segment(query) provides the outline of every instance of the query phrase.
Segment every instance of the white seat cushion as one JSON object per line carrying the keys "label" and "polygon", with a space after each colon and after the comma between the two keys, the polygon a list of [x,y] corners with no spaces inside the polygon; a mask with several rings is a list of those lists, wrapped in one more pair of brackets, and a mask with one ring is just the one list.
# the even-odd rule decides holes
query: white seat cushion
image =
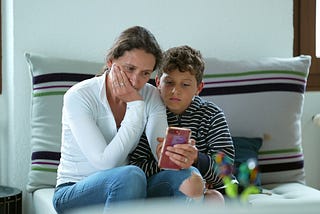
{"label": "white seat cushion", "polygon": [[[263,186],[264,194],[253,194],[249,196],[249,202],[251,206],[270,205],[284,205],[288,204],[292,205],[301,204],[307,205],[308,204],[320,204],[320,191],[302,184],[298,183],[285,183],[283,184],[271,184]],[[54,192],[54,188],[47,188],[43,189],[36,190],[33,194],[34,214],[42,214],[45,209],[46,214],[56,214],[52,204],[52,199]]]}
{"label": "white seat cushion", "polygon": [[266,194],[253,194],[249,196],[249,203],[254,206],[259,205],[263,205],[286,204],[304,204],[302,205],[311,204],[320,204],[320,191],[300,183],[285,183],[281,184],[275,184],[263,185],[263,192]]}
{"label": "white seat cushion", "polygon": [[39,189],[35,191],[34,190],[33,197],[34,213],[37,214],[44,214],[42,213],[51,214],[57,214],[53,207],[52,200],[54,192],[54,188],[45,188],[43,189]]}

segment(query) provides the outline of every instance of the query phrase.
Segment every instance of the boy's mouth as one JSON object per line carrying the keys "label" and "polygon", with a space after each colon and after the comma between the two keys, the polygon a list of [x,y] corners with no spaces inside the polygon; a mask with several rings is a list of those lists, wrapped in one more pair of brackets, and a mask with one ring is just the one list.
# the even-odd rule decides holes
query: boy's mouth
{"label": "boy's mouth", "polygon": [[170,101],[181,101],[181,99],[173,97],[172,98],[171,96]]}

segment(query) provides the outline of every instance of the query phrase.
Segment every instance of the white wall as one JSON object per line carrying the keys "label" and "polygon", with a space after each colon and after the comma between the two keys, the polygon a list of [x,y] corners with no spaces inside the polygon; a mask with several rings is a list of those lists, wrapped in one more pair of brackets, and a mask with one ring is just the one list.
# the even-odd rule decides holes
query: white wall
{"label": "white wall", "polygon": [[[0,184],[15,186],[25,190],[30,160],[30,139],[29,126],[30,122],[28,117],[30,110],[30,79],[23,54],[27,51],[41,53],[46,55],[99,61],[103,62],[105,52],[110,46],[116,36],[124,29],[133,25],[141,25],[146,27],[154,33],[163,49],[176,45],[187,44],[201,50],[205,57],[215,57],[233,59],[262,57],[267,56],[288,57],[292,56],[293,44],[293,9],[292,0],[197,0],[119,0],[115,1],[107,0],[57,0],[53,1],[45,0],[34,0],[30,1],[20,0],[2,0],[4,25],[3,54],[3,93],[0,97],[0,126],[1,136],[0,141],[1,169]],[[317,157],[320,150],[320,129],[311,124],[311,117],[320,111],[320,92],[307,93],[305,111],[303,118],[303,140],[306,157],[307,183],[320,189],[320,168],[315,163],[319,161]],[[29,195],[24,194],[25,201],[30,200]],[[25,210],[29,206],[24,202]]]}

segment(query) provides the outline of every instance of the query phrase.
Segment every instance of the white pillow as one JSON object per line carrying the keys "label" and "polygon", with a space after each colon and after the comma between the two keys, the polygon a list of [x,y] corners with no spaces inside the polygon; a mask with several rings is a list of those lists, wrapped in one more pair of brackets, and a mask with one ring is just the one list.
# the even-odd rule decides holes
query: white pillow
{"label": "white pillow", "polygon": [[288,182],[305,182],[304,171],[304,160],[301,143],[301,117],[303,108],[304,96],[311,59],[310,55],[290,58],[267,58],[254,60],[230,61],[212,58],[206,59],[205,83],[205,87],[200,95],[207,99],[212,101],[222,108],[227,118],[232,136],[251,137],[260,137],[265,139],[259,152],[258,160],[261,172],[261,184]]}
{"label": "white pillow", "polygon": [[31,118],[31,167],[29,174],[29,180],[27,186],[27,191],[31,192],[41,188],[54,187],[56,184],[56,173],[60,158],[61,125],[62,103],[64,94],[71,86],[80,81],[91,77],[100,72],[104,63],[99,63],[76,60],[55,58],[47,57],[35,54],[27,53],[25,54],[32,80],[32,95]]}

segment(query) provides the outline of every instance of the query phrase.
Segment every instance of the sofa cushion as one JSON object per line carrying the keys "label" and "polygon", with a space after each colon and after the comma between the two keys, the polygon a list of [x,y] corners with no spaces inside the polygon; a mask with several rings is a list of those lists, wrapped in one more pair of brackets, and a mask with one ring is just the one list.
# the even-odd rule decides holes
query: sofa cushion
{"label": "sofa cushion", "polygon": [[[303,157],[301,146],[301,125],[300,121],[303,103],[304,93],[311,57],[305,56],[285,59],[271,58],[266,59],[242,61],[228,61],[212,58],[206,59],[205,87],[201,95],[219,105],[225,112],[233,136],[254,137],[263,138],[264,142],[259,153],[259,164],[262,174],[262,184],[292,181],[304,182]],[[37,189],[56,186],[56,172],[60,157],[61,123],[61,114],[63,94],[75,83],[93,76],[101,70],[103,63],[91,62],[79,60],[65,59],[48,57],[29,53],[25,54],[32,80],[31,133],[31,157],[32,161],[27,188],[30,193]]]}
{"label": "sofa cushion", "polygon": [[[320,199],[320,191],[314,188],[305,185],[300,183],[279,183],[275,184],[269,184],[263,186],[262,194],[253,194],[249,195],[248,201],[250,205],[259,207],[260,206],[265,206],[263,207],[269,206],[284,205],[289,206],[297,205],[302,206],[305,208],[311,205],[317,205],[319,209]],[[301,208],[300,206],[296,208]],[[283,212],[278,212],[281,213]]]}
{"label": "sofa cushion", "polygon": [[54,187],[56,183],[56,173],[60,158],[61,124],[61,116],[63,95],[71,86],[80,81],[94,76],[102,69],[103,63],[99,63],[76,60],[55,58],[38,55],[36,54],[26,53],[25,57],[27,61],[32,80],[31,111],[31,168],[28,177],[27,191],[32,192],[38,188]]}
{"label": "sofa cushion", "polygon": [[[262,145],[262,140],[261,138],[257,138],[237,137],[232,137],[235,150],[235,158],[234,165],[235,167],[234,174],[237,178],[239,174],[239,168],[241,164],[246,162],[250,159],[254,159],[256,162],[258,159],[258,154],[259,150]],[[255,185],[260,186],[261,184],[261,179],[260,172],[258,172],[257,177],[254,182]]]}
{"label": "sofa cushion", "polygon": [[[301,213],[301,206],[308,213],[318,213],[320,201],[320,191],[302,184],[296,183],[287,183],[283,184],[274,184],[263,186],[263,194],[253,194],[249,195],[248,202],[250,206],[246,206],[243,204],[236,203],[221,207],[215,203],[203,205],[204,204],[197,204],[201,207],[195,206],[187,206],[183,203],[175,203],[170,206],[163,206],[164,202],[167,205],[174,202],[171,200],[151,200],[147,203],[138,201],[135,201],[134,204],[124,204],[117,210],[112,213],[133,213],[129,211],[135,210],[135,213],[144,213],[155,212],[155,207],[158,207],[159,213],[163,213],[164,207],[170,207],[167,212],[171,213],[173,212],[172,207],[179,213],[192,213],[196,212],[201,213],[210,213],[207,211],[213,209],[222,213],[269,213],[273,211],[276,213]],[[33,197],[34,214],[42,214],[45,209],[45,214],[56,214],[52,204],[52,199],[54,192],[53,188],[47,188],[43,189],[40,189],[34,192]],[[81,208],[81,210],[76,210],[69,213],[77,213],[75,214],[88,213],[92,214],[97,213],[103,213],[103,206],[95,206],[87,208]],[[135,209],[131,209],[134,205]]]}
{"label": "sofa cushion", "polygon": [[300,182],[304,183],[304,160],[301,143],[301,118],[303,107],[304,95],[310,64],[311,56],[301,56],[289,58],[269,58],[250,60],[230,61],[212,58],[206,60],[205,83],[204,89],[200,95],[207,99],[212,101],[223,109],[230,127],[232,136],[259,137],[263,138],[263,144],[259,152],[258,161],[261,172],[261,184],[288,182]]}
{"label": "sofa cushion", "polygon": [[55,188],[45,188],[41,189],[34,191],[33,196],[33,213],[36,214],[44,214],[42,213],[51,214],[57,214],[53,206],[52,200],[54,193]]}

